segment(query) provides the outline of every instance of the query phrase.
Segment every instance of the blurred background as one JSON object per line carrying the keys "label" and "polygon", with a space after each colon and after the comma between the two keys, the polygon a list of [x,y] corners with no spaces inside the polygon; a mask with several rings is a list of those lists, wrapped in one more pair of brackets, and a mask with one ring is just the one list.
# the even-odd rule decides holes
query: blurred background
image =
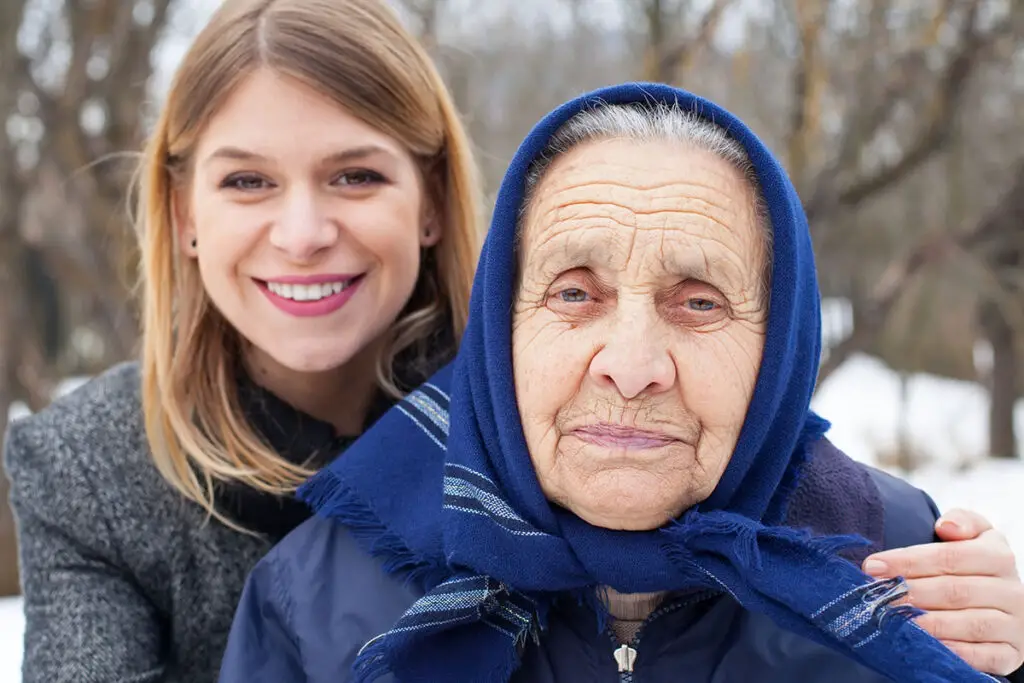
{"label": "blurred background", "polygon": [[[932,493],[942,507],[970,505],[997,523],[1024,558],[1024,404],[1019,400],[1024,386],[1024,2],[1018,0],[398,0],[392,2],[435,57],[470,128],[491,200],[512,153],[531,125],[553,106],[587,89],[633,78],[669,82],[709,97],[740,115],[784,161],[804,201],[815,241],[822,289],[826,347],[815,407],[835,424],[831,438],[854,457],[901,474]],[[132,291],[137,263],[126,192],[140,147],[177,63],[192,38],[219,3],[214,0],[0,0],[0,420],[0,435],[9,420],[33,411],[135,351],[137,330]],[[21,628],[18,602],[0,600],[0,681],[16,680]],[[18,593],[16,542],[0,471],[0,597]]]}

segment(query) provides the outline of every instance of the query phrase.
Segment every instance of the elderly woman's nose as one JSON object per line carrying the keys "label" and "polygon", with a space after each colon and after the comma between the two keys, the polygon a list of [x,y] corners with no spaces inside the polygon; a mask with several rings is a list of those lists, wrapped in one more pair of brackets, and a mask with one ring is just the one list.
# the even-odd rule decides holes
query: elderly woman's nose
{"label": "elderly woman's nose", "polygon": [[296,260],[307,260],[320,251],[331,246],[337,241],[339,228],[328,212],[325,211],[315,192],[299,188],[295,188],[282,198],[279,213],[273,223],[270,232],[270,241],[273,246]]}
{"label": "elderly woman's nose", "polygon": [[624,399],[633,399],[644,393],[659,393],[671,389],[676,380],[676,367],[666,343],[651,325],[637,319],[627,317],[621,319],[610,329],[606,343],[591,361],[590,370],[591,377],[603,386],[613,386]]}

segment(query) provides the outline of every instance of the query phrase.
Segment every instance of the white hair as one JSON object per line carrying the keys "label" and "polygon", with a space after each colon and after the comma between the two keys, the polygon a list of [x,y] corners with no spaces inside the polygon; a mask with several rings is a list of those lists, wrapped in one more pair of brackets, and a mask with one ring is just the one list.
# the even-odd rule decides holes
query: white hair
{"label": "white hair", "polygon": [[525,179],[525,199],[521,216],[524,216],[540,183],[555,160],[579,145],[589,141],[622,138],[643,142],[658,141],[680,142],[714,154],[734,167],[743,177],[751,188],[755,204],[755,214],[764,243],[765,265],[765,293],[769,292],[773,238],[771,219],[755,169],[744,147],[722,127],[694,112],[682,109],[678,104],[637,104],[602,105],[578,113],[561,126],[551,138],[546,147],[530,166]]}

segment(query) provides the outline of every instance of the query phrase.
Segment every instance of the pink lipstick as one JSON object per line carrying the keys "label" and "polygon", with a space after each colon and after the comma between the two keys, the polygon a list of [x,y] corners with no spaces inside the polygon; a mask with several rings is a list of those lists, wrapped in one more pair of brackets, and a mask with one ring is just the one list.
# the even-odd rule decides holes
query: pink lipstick
{"label": "pink lipstick", "polygon": [[259,288],[272,304],[287,314],[297,317],[317,317],[327,315],[340,309],[353,297],[363,280],[363,275],[331,274],[305,276],[281,276],[266,280],[253,279]]}

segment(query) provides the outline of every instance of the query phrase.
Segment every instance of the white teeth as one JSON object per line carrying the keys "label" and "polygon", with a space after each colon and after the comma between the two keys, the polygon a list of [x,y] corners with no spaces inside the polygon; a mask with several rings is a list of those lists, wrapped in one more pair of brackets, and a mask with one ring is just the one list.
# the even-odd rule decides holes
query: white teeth
{"label": "white teeth", "polygon": [[268,281],[267,286],[270,291],[279,296],[297,301],[315,301],[340,292],[348,286],[349,281],[306,285],[298,284],[286,284]]}

